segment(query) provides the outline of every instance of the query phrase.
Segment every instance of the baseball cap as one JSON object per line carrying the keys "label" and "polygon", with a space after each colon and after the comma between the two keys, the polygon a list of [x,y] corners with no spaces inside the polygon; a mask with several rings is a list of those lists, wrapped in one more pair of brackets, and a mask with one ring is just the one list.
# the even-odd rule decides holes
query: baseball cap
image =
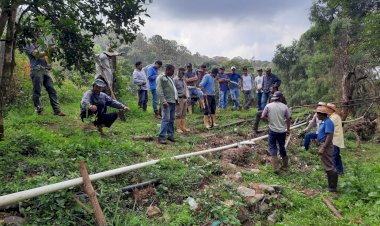
{"label": "baseball cap", "polygon": [[192,64],[191,63],[187,63],[186,66],[187,67],[192,67]]}
{"label": "baseball cap", "polygon": [[274,92],[274,93],[271,98],[271,100],[276,100],[282,97],[283,97],[283,96],[282,92],[278,91]]}
{"label": "baseball cap", "polygon": [[225,68],[223,67],[218,68],[221,70],[225,70]]}
{"label": "baseball cap", "polygon": [[233,66],[232,65],[231,70],[235,70],[236,68],[237,67]]}
{"label": "baseball cap", "polygon": [[97,87],[102,87],[102,88],[106,87],[106,85],[104,81],[100,79],[96,79],[93,84],[94,85],[99,86]]}
{"label": "baseball cap", "polygon": [[206,68],[207,67],[206,64],[202,64],[201,67],[202,68]]}

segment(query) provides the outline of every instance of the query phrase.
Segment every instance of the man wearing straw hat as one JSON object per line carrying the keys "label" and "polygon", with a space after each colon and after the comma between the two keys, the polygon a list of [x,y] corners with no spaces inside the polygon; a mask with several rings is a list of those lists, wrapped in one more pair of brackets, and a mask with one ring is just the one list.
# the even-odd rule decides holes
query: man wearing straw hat
{"label": "man wearing straw hat", "polygon": [[327,103],[327,107],[331,110],[329,116],[329,118],[333,121],[334,125],[333,143],[334,149],[334,163],[336,167],[336,169],[339,175],[341,175],[344,173],[343,169],[343,165],[340,153],[340,149],[345,147],[344,142],[344,138],[342,122],[341,118],[339,115],[339,111],[334,104],[330,103]]}
{"label": "man wearing straw hat", "polygon": [[326,106],[318,106],[315,111],[319,120],[321,120],[319,127],[317,139],[320,144],[319,153],[321,161],[327,176],[328,182],[328,190],[331,192],[337,192],[338,173],[337,173],[333,158],[334,156],[334,148],[332,143],[334,131],[334,124],[330,118],[328,118],[328,114],[332,111]]}

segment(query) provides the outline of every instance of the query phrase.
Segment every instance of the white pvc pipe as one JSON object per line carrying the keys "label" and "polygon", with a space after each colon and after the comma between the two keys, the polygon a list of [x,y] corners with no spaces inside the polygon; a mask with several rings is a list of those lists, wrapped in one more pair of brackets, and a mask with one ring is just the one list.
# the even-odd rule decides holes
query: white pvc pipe
{"label": "white pvc pipe", "polygon": [[[39,196],[45,194],[79,185],[83,184],[83,180],[81,176],[80,178],[73,179],[36,188],[14,193],[2,196],[0,196],[0,206],[3,206],[27,199]],[[91,181],[113,176],[131,171],[153,165],[164,159],[158,159],[119,168],[102,172],[95,174],[89,176]],[[218,151],[240,146],[244,144],[251,144],[252,142],[264,139],[268,137],[268,134],[260,137],[224,146],[210,149],[174,156],[167,159],[180,159],[187,158],[193,156],[201,155]],[[297,125],[290,128],[293,129],[302,126],[306,124],[306,122]]]}

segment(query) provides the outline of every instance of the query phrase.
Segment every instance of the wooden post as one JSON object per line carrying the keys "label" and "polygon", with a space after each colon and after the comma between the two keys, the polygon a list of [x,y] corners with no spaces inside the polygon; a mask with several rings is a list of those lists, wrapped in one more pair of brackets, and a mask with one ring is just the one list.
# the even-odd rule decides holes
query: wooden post
{"label": "wooden post", "polygon": [[96,220],[98,226],[104,226],[106,225],[102,210],[97,199],[95,190],[94,190],[85,165],[84,161],[81,161],[80,164],[80,169],[83,179],[84,189],[89,198],[91,203],[93,207],[94,213]]}
{"label": "wooden post", "polygon": [[340,219],[343,219],[343,216],[342,215],[335,207],[330,201],[330,200],[324,197],[322,197],[323,202],[327,205],[328,208],[332,211],[334,215]]}
{"label": "wooden post", "polygon": [[[0,87],[0,109],[0,141],[3,140],[4,136],[4,130],[5,132],[4,124],[3,113],[4,109],[3,108],[5,105],[5,95],[3,95],[2,88]],[[2,75],[5,57],[5,41],[0,41],[0,74],[1,72],[0,79],[0,85],[2,86],[6,84],[2,84],[2,79],[3,75]]]}

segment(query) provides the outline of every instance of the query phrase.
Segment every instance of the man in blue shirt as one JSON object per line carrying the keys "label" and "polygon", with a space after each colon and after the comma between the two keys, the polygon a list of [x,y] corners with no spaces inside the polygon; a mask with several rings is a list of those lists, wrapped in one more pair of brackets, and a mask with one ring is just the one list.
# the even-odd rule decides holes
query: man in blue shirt
{"label": "man in blue shirt", "polygon": [[[208,129],[214,126],[218,126],[218,124],[216,124],[216,117],[215,112],[216,108],[215,91],[215,85],[214,78],[217,76],[218,70],[217,68],[213,68],[211,72],[211,76],[210,74],[206,74],[203,78],[202,82],[198,85],[202,88],[203,91],[206,96],[206,106],[204,112],[204,124],[207,129]],[[209,121],[211,121],[211,126],[209,122]]]}
{"label": "man in blue shirt", "polygon": [[275,74],[271,73],[271,69],[272,68],[268,67],[266,69],[266,74],[263,78],[262,97],[262,107],[260,108],[264,109],[264,108],[268,102],[269,97],[271,93],[271,88],[276,89],[273,91],[278,91],[279,86],[281,85],[281,81]]}
{"label": "man in blue shirt", "polygon": [[158,76],[158,71],[161,66],[162,66],[162,62],[158,60],[153,64],[151,65],[147,68],[147,70],[146,74],[149,82],[149,89],[151,90],[152,96],[152,104],[155,115],[155,117],[159,119],[161,118],[160,113],[157,106],[157,99],[156,84],[156,80]]}
{"label": "man in blue shirt", "polygon": [[321,121],[319,127],[318,132],[317,139],[320,144],[320,148],[318,153],[320,157],[322,164],[327,175],[328,180],[329,192],[337,192],[338,174],[334,162],[334,150],[332,141],[334,132],[334,125],[331,119],[327,118],[330,111],[326,106],[318,106],[315,111],[317,114],[317,118]]}
{"label": "man in blue shirt", "polygon": [[228,104],[228,95],[229,87],[228,89],[229,76],[226,74],[224,74],[225,68],[223,67],[220,68],[220,73],[218,74],[216,78],[219,83],[219,108],[222,109],[226,109],[226,108]]}
{"label": "man in blue shirt", "polygon": [[241,109],[241,107],[239,101],[240,88],[242,87],[242,79],[240,75],[236,73],[236,67],[234,66],[231,67],[232,73],[228,75],[230,80],[229,83],[229,87],[233,101],[233,109]]}
{"label": "man in blue shirt", "polygon": [[48,71],[51,67],[46,60],[47,54],[44,50],[41,50],[39,45],[35,39],[32,44],[26,46],[25,49],[30,62],[31,76],[33,87],[33,95],[32,97],[34,105],[36,109],[36,113],[40,115],[43,113],[43,108],[41,102],[41,90],[42,84],[48,93],[49,97],[50,103],[53,109],[55,115],[62,116],[66,115],[60,110],[60,106],[58,102],[58,97],[53,85],[53,81]]}

